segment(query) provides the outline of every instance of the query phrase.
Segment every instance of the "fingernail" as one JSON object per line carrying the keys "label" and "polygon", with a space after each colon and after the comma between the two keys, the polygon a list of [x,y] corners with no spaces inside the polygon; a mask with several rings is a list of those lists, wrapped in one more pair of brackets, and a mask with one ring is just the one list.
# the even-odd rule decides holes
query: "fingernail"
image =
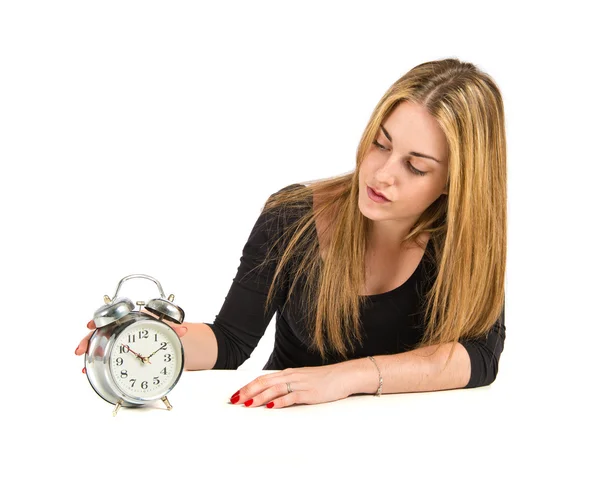
{"label": "fingernail", "polygon": [[240,390],[238,390],[238,391],[234,393],[231,397],[232,398],[236,396],[239,396]]}
{"label": "fingernail", "polygon": [[240,397],[239,395],[236,395],[234,396],[230,399],[231,403],[235,404],[236,403],[239,401]]}
{"label": "fingernail", "polygon": [[251,405],[252,405],[253,401],[253,399],[250,399],[245,402],[244,403],[245,406],[247,407]]}
{"label": "fingernail", "polygon": [[265,406],[268,408],[273,408],[274,406],[274,402],[270,402]]}
{"label": "fingernail", "polygon": [[185,335],[187,333],[188,329],[187,327],[181,327],[182,329],[182,334]]}
{"label": "fingernail", "polygon": [[82,373],[86,373],[86,367],[83,367],[82,372]]}
{"label": "fingernail", "polygon": [[76,355],[79,348],[79,346],[77,346],[75,350],[75,353]]}

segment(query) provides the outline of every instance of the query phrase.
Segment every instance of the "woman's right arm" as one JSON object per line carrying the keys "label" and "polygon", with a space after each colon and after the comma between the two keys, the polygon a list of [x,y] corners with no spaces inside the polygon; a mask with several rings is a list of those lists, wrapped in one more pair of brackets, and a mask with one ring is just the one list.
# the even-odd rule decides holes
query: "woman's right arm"
{"label": "woman's right arm", "polygon": [[184,322],[179,325],[170,322],[166,322],[177,330],[183,331],[184,328],[188,329],[180,336],[184,349],[184,370],[208,370],[213,368],[217,360],[217,341],[215,335],[210,327],[204,323],[198,323]]}
{"label": "woman's right arm", "polygon": [[[181,339],[184,350],[184,370],[205,370],[212,369],[216,363],[218,350],[216,337],[211,328],[206,323],[198,323],[184,322],[180,324],[168,321],[164,321],[172,327]],[[94,331],[88,333],[80,342],[75,351],[75,355],[83,355],[87,350],[89,341],[94,332],[96,327],[92,319],[86,326]],[[143,312],[149,315],[154,316],[151,312],[145,311]]]}
{"label": "woman's right arm", "polygon": [[[274,262],[262,269],[258,268],[262,263],[268,250],[283,228],[275,212],[267,214],[263,210],[258,218],[243,249],[238,270],[219,313],[213,323],[195,323],[185,322],[180,325],[166,321],[177,333],[182,340],[185,360],[184,369],[189,370],[228,369],[237,369],[251,354],[263,335],[273,315],[285,299],[285,293],[280,289],[275,295],[275,299],[268,312],[264,311],[267,294],[274,274]],[[80,343],[75,352],[79,356],[86,352],[89,339],[94,332],[90,332]],[[94,321],[89,321],[88,328],[95,329]],[[293,184],[281,190],[293,188],[301,184]]]}

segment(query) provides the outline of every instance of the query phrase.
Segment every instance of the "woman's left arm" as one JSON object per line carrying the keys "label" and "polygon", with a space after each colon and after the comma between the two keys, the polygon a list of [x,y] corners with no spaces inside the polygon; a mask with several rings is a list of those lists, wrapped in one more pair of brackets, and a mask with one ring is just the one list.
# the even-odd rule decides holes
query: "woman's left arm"
{"label": "woman's left arm", "polygon": [[[495,380],[498,372],[499,360],[504,347],[505,335],[504,306],[500,316],[486,336],[477,339],[459,340],[449,361],[448,357],[453,343],[448,343],[437,346],[429,346],[398,354],[374,356],[383,378],[382,393],[420,392],[462,388],[471,388],[489,385]],[[379,385],[379,377],[373,364],[368,357],[344,362],[340,364],[356,373],[355,393],[375,393]]]}
{"label": "woman's left arm", "polygon": [[[477,339],[459,340],[454,346],[452,357],[448,359],[453,343],[425,347],[402,353],[373,356],[383,378],[382,393],[393,393],[416,392],[478,387],[488,385],[495,380],[498,370],[499,359],[504,347],[505,331],[503,307],[501,315],[487,335]],[[255,407],[281,408],[295,404],[312,404],[335,401],[356,394],[375,394],[379,386],[379,375],[376,367],[367,356],[334,364],[315,367],[289,368],[278,372],[260,376],[236,392],[231,398],[232,403]]]}
{"label": "woman's left arm", "polygon": [[[470,358],[468,352],[460,343],[456,344],[452,357],[445,367],[452,343],[435,346],[425,347],[397,354],[373,356],[383,380],[381,394],[430,391],[452,389],[465,387],[470,379]],[[338,364],[352,380],[351,394],[375,394],[379,386],[379,376],[376,367],[369,358],[352,359]]]}
{"label": "woman's left arm", "polygon": [[[470,388],[488,386],[496,379],[500,357],[504,348],[504,341],[506,337],[506,327],[504,323],[504,306],[499,318],[486,336],[477,339],[461,340],[455,345],[452,357],[448,360],[452,343],[430,346],[392,355],[382,355],[374,357],[383,379],[382,393],[421,392],[459,388]],[[379,377],[375,368],[367,357],[342,363],[356,372],[355,393],[375,393],[379,385]]]}

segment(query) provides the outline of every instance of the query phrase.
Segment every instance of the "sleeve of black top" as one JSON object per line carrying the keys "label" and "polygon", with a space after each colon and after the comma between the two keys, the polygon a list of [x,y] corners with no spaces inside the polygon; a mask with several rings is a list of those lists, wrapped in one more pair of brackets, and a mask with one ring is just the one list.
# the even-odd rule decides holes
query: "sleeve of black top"
{"label": "sleeve of black top", "polygon": [[[275,209],[267,213],[261,212],[243,248],[239,266],[223,304],[213,323],[206,323],[213,331],[217,341],[218,350],[217,361],[212,369],[237,369],[244,361],[248,359],[262,337],[275,312],[282,304],[286,293],[279,289],[266,315],[264,309],[270,285],[274,275],[276,265],[273,261],[259,268],[270,248],[283,230],[282,222]],[[287,185],[282,190],[290,189],[300,184]]]}
{"label": "sleeve of black top", "polygon": [[471,373],[469,383],[463,388],[471,388],[490,385],[495,379],[498,372],[500,356],[504,348],[504,343],[506,335],[505,320],[505,305],[504,303],[500,316],[486,336],[476,339],[461,340],[458,342],[463,345],[469,354],[471,365]]}

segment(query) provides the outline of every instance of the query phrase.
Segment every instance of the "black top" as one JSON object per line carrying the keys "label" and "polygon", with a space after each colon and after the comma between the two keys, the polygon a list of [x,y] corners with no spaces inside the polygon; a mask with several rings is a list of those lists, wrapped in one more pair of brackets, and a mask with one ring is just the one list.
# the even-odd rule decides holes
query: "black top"
{"label": "black top", "polygon": [[[249,358],[265,331],[272,317],[276,312],[276,325],[274,349],[263,369],[268,370],[279,370],[296,367],[315,366],[340,362],[343,358],[328,358],[324,363],[318,352],[308,351],[309,340],[304,325],[308,314],[296,287],[287,305],[283,306],[286,294],[281,287],[266,316],[264,308],[275,265],[271,262],[261,270],[249,271],[260,265],[270,247],[288,223],[277,219],[277,213],[272,211],[266,214],[261,212],[244,247],[238,270],[220,311],[213,324],[207,323],[214,333],[218,344],[218,355],[214,369],[236,369]],[[367,301],[361,309],[362,346],[356,345],[349,358],[360,358],[368,356],[400,353],[414,349],[424,333],[424,322],[422,313],[421,294],[429,284],[424,274],[428,264],[426,253],[415,271],[406,282],[391,291],[367,296]],[[488,335],[480,339],[459,341],[467,350],[471,363],[471,376],[466,388],[488,385],[493,382],[497,374],[499,359],[504,347],[505,332],[504,309]],[[428,241],[426,250],[432,253],[432,242]],[[298,188],[301,184],[292,184],[283,189]]]}

